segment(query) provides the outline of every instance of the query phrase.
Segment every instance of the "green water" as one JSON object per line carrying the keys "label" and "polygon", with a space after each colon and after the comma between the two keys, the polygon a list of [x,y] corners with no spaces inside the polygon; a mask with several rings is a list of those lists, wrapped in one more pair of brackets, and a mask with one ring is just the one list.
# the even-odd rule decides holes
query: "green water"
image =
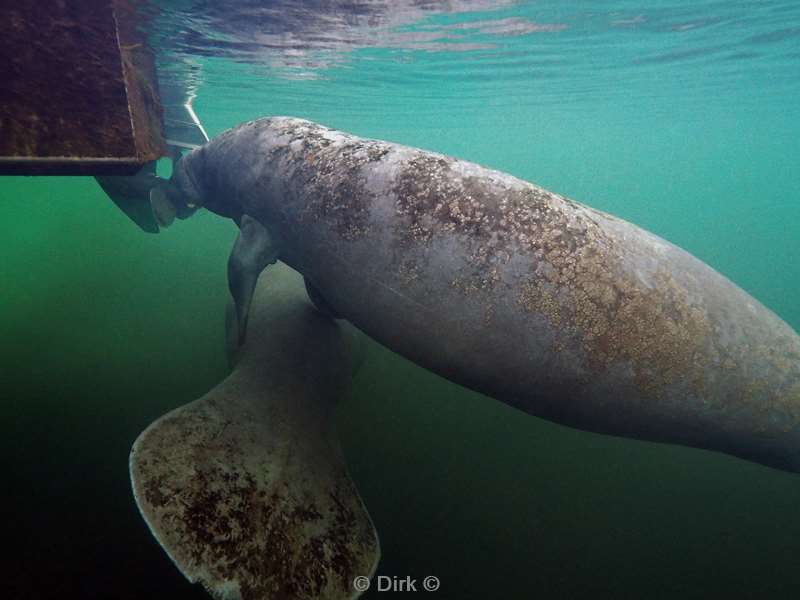
{"label": "green water", "polygon": [[[202,87],[194,106],[211,136],[246,119],[277,113],[305,117],[364,136],[383,138],[485,163],[639,224],[701,257],[800,330],[800,10],[795,3],[694,2],[691,9],[660,3],[657,11],[631,2],[515,4],[496,13],[435,15],[402,31],[435,31],[460,22],[462,28],[475,50],[407,49],[397,44],[350,49],[325,69],[234,61],[230,57],[193,57],[202,66]],[[800,594],[800,478],[714,453],[599,436],[558,427],[456,387],[375,346],[352,395],[339,409],[340,431],[353,474],[382,538],[383,556],[378,573],[398,577],[435,575],[441,579],[440,598],[796,598]],[[5,536],[13,557],[5,562],[3,598],[205,598],[204,592],[185,583],[148,534],[129,493],[127,455],[132,441],[155,417],[204,393],[224,376],[223,308],[227,298],[225,265],[236,227],[207,212],[177,224],[157,237],[139,232],[105,197],[91,178],[5,178],[0,180],[0,464],[3,474]],[[465,22],[503,17],[564,26],[522,35],[500,36],[463,29]]]}

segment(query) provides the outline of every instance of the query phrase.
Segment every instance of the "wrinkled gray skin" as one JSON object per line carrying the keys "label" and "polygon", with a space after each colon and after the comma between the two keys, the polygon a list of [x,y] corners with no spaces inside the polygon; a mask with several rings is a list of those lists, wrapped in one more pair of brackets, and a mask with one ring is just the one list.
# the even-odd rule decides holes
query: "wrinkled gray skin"
{"label": "wrinkled gray skin", "polygon": [[[537,416],[585,430],[713,449],[786,470],[800,471],[800,337],[782,320],[724,277],[679,248],[631,224],[502,173],[442,155],[380,141],[362,139],[303,120],[282,117],[257,120],[228,131],[181,159],[173,176],[170,194],[236,220],[244,230],[230,261],[231,289],[239,307],[246,303],[254,274],[278,257],[304,275],[318,301],[383,344],[425,368]],[[241,334],[246,320],[246,307],[240,311]]]}

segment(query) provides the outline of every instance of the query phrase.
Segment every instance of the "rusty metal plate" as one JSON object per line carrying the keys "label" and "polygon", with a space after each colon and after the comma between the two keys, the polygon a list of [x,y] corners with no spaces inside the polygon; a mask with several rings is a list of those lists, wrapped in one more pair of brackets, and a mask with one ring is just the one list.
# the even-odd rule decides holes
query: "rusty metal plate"
{"label": "rusty metal plate", "polygon": [[0,23],[0,174],[111,174],[135,172],[146,162],[165,154],[153,56],[144,39],[142,11],[137,10],[138,2],[127,0],[94,0],[86,2],[59,0],[43,3],[32,0],[0,0],[3,17]]}

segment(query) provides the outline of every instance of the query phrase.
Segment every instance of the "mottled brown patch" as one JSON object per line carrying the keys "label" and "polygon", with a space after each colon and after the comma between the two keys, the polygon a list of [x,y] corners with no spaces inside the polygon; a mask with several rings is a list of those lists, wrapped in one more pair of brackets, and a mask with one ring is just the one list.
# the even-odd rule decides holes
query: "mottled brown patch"
{"label": "mottled brown patch", "polygon": [[[353,484],[341,463],[337,464],[335,456],[306,465],[302,447],[296,455],[272,454],[269,449],[275,440],[264,440],[248,411],[237,409],[233,398],[223,398],[230,406],[209,401],[195,403],[170,414],[145,432],[134,448],[130,467],[139,505],[157,537],[187,576],[200,581],[215,598],[251,600],[351,597],[354,576],[368,574],[377,551],[376,537]],[[294,439],[292,431],[279,423],[277,430]],[[239,415],[240,419],[222,417],[226,410]],[[299,444],[312,444],[319,440],[297,439]],[[301,431],[302,436],[323,432]]]}
{"label": "mottled brown patch", "polygon": [[681,378],[701,393],[704,379],[703,370],[709,361],[711,326],[703,309],[690,303],[686,290],[664,269],[655,276],[656,285],[650,289],[620,267],[620,249],[599,223],[595,211],[533,185],[518,182],[510,183],[502,175],[464,176],[452,159],[420,153],[405,167],[394,189],[397,199],[396,211],[403,221],[397,234],[405,244],[427,247],[441,235],[460,236],[467,251],[467,268],[451,280],[451,285],[467,296],[485,297],[485,323],[490,324],[495,309],[487,294],[501,282],[500,270],[515,256],[521,256],[530,269],[527,276],[514,285],[518,305],[527,311],[544,316],[551,323],[556,334],[553,351],[562,351],[571,340],[578,340],[592,371],[604,371],[621,362],[633,368],[636,383],[647,396],[656,396],[668,385]]}
{"label": "mottled brown patch", "polygon": [[517,300],[525,310],[546,316],[557,333],[556,344],[563,348],[569,338],[578,340],[587,359],[589,369],[595,372],[604,372],[616,365],[623,365],[633,371],[634,380],[644,397],[659,397],[670,384],[683,381],[698,395],[705,393],[705,370],[713,357],[712,328],[704,307],[691,304],[686,289],[676,281],[668,269],[662,268],[653,275],[652,286],[646,285],[620,265],[620,254],[615,242],[592,223],[580,237],[573,237],[574,248],[567,251],[545,243],[536,248],[539,267],[522,287]]}
{"label": "mottled brown patch", "polygon": [[554,203],[573,203],[543,189],[521,182],[513,187],[500,180],[494,181],[486,176],[463,176],[453,169],[454,159],[420,152],[409,161],[398,177],[393,189],[399,223],[395,232],[402,246],[427,246],[440,236],[460,236],[467,250],[466,258],[471,268],[450,283],[468,295],[493,289],[500,280],[497,268],[508,263],[515,254],[527,254],[544,245],[567,251],[574,246],[575,229],[585,227],[580,216],[574,225],[559,224],[559,235],[549,238],[547,234]]}
{"label": "mottled brown patch", "polygon": [[[765,433],[780,424],[782,431],[789,431],[800,426],[800,341],[786,331],[781,335],[766,336],[759,339],[743,339],[741,343],[731,350],[728,359],[740,368],[746,368],[750,378],[745,384],[737,401],[741,404],[757,408],[765,417],[757,429]],[[766,415],[772,415],[774,419],[768,420]],[[769,339],[770,343],[764,343],[764,339]]]}
{"label": "mottled brown patch", "polygon": [[375,195],[367,189],[364,170],[365,165],[379,161],[390,152],[390,144],[375,140],[366,140],[338,133],[335,142],[324,135],[325,129],[317,125],[304,122],[287,122],[282,131],[289,139],[288,143],[272,150],[280,160],[282,155],[287,174],[292,183],[290,190],[299,190],[304,198],[301,220],[324,221],[331,224],[331,229],[348,241],[358,239],[367,233],[369,212]]}

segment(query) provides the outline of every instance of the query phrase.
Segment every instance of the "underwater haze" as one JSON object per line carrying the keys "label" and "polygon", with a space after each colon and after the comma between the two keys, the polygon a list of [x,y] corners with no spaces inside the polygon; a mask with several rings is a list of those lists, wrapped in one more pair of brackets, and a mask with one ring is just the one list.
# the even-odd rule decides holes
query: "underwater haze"
{"label": "underwater haze", "polygon": [[[299,116],[345,131],[449,154],[501,170],[635,223],[675,243],[717,269],[800,331],[800,2],[482,1],[228,2],[157,2],[151,42],[158,51],[161,77],[194,85],[194,108],[211,137],[246,120],[269,115]],[[351,472],[381,536],[382,557],[377,573],[399,579],[438,576],[442,587],[419,595],[461,600],[491,598],[795,598],[800,596],[800,477],[712,452],[585,433],[548,423],[446,382],[374,344],[348,398],[338,407],[338,425]],[[226,262],[237,230],[234,224],[204,210],[156,236],[143,233],[112,204],[92,178],[0,178],[0,420],[6,548],[1,596],[10,599],[203,599],[205,591],[186,582],[151,536],[131,497],[127,460],[132,442],[147,425],[167,411],[202,395],[227,375],[223,326],[227,297]]]}

